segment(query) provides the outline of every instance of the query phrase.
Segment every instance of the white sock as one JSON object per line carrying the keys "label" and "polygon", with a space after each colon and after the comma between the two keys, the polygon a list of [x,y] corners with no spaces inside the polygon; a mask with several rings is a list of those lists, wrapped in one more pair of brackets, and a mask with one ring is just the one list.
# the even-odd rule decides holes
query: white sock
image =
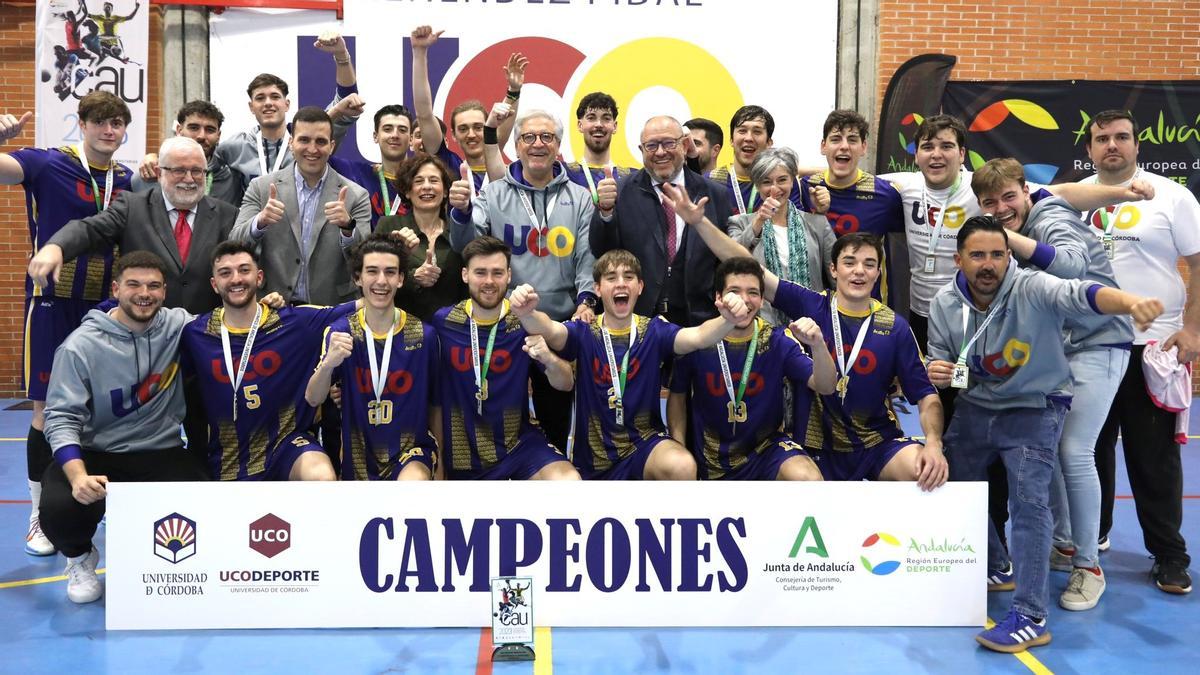
{"label": "white sock", "polygon": [[31,510],[30,521],[37,519],[39,515],[39,510],[40,498],[42,491],[42,487],[40,481],[27,480],[29,492],[31,497]]}

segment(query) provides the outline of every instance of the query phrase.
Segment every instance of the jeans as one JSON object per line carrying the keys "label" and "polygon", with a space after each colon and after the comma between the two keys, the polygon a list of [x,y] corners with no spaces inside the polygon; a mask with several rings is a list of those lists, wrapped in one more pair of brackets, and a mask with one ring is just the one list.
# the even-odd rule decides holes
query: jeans
{"label": "jeans", "polygon": [[1005,568],[1010,560],[1014,567],[1016,589],[1012,608],[1027,616],[1040,620],[1047,615],[1049,557],[1053,524],[1049,503],[1049,492],[1067,406],[1061,402],[1050,400],[1045,408],[1021,408],[993,410],[959,399],[955,416],[945,437],[951,480],[977,481],[986,479],[988,466],[998,455],[1007,470],[1012,530],[1010,539],[1012,558],[1005,550],[994,527],[989,520],[988,564],[990,572]]}
{"label": "jeans", "polygon": [[1059,451],[1059,463],[1055,467],[1050,504],[1054,519],[1054,543],[1064,548],[1075,547],[1073,566],[1091,568],[1098,566],[1098,547],[1100,512],[1100,484],[1095,461],[1095,444],[1129,362],[1129,350],[1108,348],[1075,353],[1068,357],[1074,385],[1074,393],[1071,410],[1066,414]]}

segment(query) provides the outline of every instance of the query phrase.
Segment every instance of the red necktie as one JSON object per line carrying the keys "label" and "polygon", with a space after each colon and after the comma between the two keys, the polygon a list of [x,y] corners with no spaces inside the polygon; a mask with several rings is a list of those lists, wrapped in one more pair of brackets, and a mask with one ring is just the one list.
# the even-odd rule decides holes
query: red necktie
{"label": "red necktie", "polygon": [[[677,251],[676,214],[670,201],[664,194],[661,202],[666,220],[666,244],[667,260],[668,266],[672,264]],[[668,185],[673,185],[673,183],[665,183]]]}
{"label": "red necktie", "polygon": [[183,209],[177,210],[178,216],[174,230],[174,234],[182,264],[186,265],[190,247],[190,243],[192,232],[187,220],[189,210]]}

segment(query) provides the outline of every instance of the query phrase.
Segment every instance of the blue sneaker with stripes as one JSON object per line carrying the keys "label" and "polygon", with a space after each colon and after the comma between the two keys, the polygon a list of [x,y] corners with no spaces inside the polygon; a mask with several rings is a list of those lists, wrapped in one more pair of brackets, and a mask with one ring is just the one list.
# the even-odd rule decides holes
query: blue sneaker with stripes
{"label": "blue sneaker with stripes", "polygon": [[1029,648],[1048,644],[1051,640],[1051,635],[1047,628],[1045,619],[1036,621],[1012,609],[1002,622],[978,634],[975,639],[984,647],[998,652],[1011,653],[1023,652]]}
{"label": "blue sneaker with stripes", "polygon": [[1010,561],[1004,570],[990,571],[987,580],[987,590],[990,592],[1005,591],[1011,591],[1015,589],[1014,574],[1012,563]]}

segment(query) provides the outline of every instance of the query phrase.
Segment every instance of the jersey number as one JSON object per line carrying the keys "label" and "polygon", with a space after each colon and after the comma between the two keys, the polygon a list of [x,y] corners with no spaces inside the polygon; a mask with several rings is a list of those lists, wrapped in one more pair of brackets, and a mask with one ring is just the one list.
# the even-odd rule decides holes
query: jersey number
{"label": "jersey number", "polygon": [[388,400],[373,401],[368,402],[368,422],[372,425],[385,425],[391,423],[393,415],[393,402]]}
{"label": "jersey number", "polygon": [[259,408],[261,404],[261,397],[256,393],[258,385],[249,385],[243,388],[243,397],[245,401],[246,408],[251,410]]}

